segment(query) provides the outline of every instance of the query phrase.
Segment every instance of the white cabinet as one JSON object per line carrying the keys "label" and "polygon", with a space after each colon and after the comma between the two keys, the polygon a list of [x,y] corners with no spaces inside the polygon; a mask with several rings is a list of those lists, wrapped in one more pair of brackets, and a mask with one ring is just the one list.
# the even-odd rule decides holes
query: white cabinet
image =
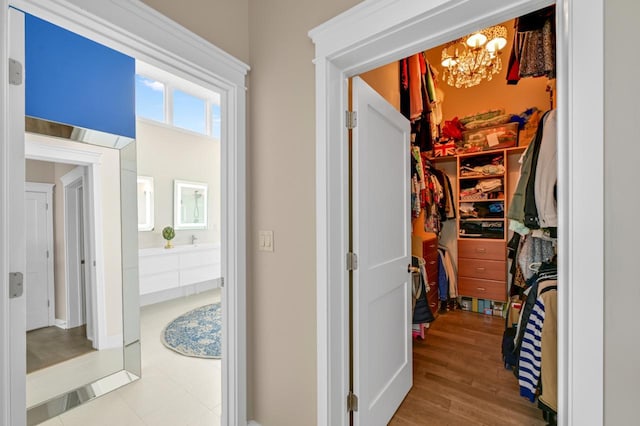
{"label": "white cabinet", "polygon": [[[165,297],[155,298],[146,298],[149,303],[176,297],[204,289],[216,287],[221,278],[221,256],[219,244],[201,244],[195,245],[176,246],[170,249],[160,248],[139,249],[140,292],[142,296],[163,292]],[[142,299],[142,304],[148,304]]]}

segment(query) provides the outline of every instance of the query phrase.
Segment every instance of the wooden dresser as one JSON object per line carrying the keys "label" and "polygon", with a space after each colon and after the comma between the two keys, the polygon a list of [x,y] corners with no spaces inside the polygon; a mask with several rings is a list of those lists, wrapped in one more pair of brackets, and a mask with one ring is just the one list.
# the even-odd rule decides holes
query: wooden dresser
{"label": "wooden dresser", "polygon": [[458,244],[458,288],[460,295],[492,300],[497,301],[506,301],[506,245],[505,241],[475,240],[467,240],[459,239]]}
{"label": "wooden dresser", "polygon": [[438,314],[438,283],[438,240],[436,235],[432,233],[423,233],[420,235],[412,235],[412,254],[425,259],[425,267],[427,274],[429,290],[427,294],[427,301],[435,318]]}

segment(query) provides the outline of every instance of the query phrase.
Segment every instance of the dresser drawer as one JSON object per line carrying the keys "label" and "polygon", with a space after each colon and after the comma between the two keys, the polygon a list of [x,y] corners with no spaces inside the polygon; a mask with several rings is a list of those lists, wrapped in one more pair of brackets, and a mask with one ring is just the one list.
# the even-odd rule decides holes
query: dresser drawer
{"label": "dresser drawer", "polygon": [[504,261],[506,258],[506,246],[504,241],[465,240],[458,240],[458,256],[461,258],[469,258],[491,260],[500,260]]}
{"label": "dresser drawer", "polygon": [[423,241],[423,256],[426,261],[432,260],[437,260],[438,256],[438,252],[437,250],[438,246],[438,242],[437,238],[428,239]]}
{"label": "dresser drawer", "polygon": [[485,279],[501,281],[506,281],[506,265],[505,261],[471,259],[467,258],[459,258],[459,277],[464,277]]}
{"label": "dresser drawer", "polygon": [[460,295],[492,300],[497,301],[506,301],[506,281],[498,281],[479,279],[464,277],[460,277],[458,281],[458,290]]}
{"label": "dresser drawer", "polygon": [[430,291],[427,295],[427,301],[431,311],[435,317],[438,313],[439,304],[438,293],[437,289],[434,291]]}

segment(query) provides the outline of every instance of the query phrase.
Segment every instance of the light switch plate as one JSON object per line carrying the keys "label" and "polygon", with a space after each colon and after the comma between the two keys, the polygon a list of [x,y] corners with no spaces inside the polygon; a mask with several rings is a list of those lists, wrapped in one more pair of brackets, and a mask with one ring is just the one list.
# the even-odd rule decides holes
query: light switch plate
{"label": "light switch plate", "polygon": [[267,251],[274,252],[274,244],[273,231],[259,231],[258,246],[259,251]]}

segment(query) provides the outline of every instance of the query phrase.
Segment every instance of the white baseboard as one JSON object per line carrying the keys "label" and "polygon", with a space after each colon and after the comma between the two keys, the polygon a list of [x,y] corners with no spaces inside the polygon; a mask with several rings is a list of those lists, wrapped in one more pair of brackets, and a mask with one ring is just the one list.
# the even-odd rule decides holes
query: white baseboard
{"label": "white baseboard", "polygon": [[260,424],[253,420],[252,420],[248,422],[248,426],[261,426]]}
{"label": "white baseboard", "polygon": [[66,320],[57,319],[56,317],[54,324],[57,327],[63,329],[67,329],[67,324]]}

